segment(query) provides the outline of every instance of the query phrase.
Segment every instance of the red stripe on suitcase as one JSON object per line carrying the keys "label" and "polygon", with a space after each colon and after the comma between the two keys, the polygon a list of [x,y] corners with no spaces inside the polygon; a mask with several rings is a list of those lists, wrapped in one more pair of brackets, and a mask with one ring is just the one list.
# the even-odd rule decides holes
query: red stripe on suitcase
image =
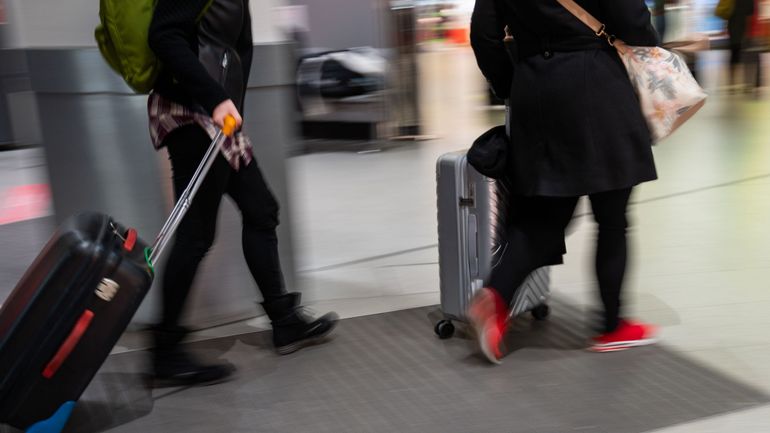
{"label": "red stripe on suitcase", "polygon": [[88,328],[95,314],[90,310],[85,310],[76,323],[69,335],[62,344],[57,352],[45,368],[42,374],[46,379],[51,379],[55,374],[63,363],[69,356]]}
{"label": "red stripe on suitcase", "polygon": [[131,252],[136,244],[137,240],[137,231],[132,228],[127,230],[126,238],[124,242],[123,247],[126,251]]}

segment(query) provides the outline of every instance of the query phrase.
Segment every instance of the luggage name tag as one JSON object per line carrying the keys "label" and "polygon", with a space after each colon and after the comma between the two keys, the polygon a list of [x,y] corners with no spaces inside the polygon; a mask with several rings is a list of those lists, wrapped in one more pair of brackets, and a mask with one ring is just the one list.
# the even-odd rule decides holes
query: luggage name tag
{"label": "luggage name tag", "polygon": [[120,285],[116,282],[108,278],[103,278],[95,290],[95,294],[101,299],[107,302],[112,301],[120,289]]}

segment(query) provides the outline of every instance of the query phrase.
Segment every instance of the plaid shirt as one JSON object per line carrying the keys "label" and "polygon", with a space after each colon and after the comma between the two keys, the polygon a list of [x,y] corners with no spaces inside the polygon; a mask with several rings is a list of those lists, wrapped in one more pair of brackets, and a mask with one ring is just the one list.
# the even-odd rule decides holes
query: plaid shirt
{"label": "plaid shirt", "polygon": [[[153,144],[156,149],[162,148],[165,137],[177,128],[195,123],[205,130],[212,140],[220,130],[210,117],[192,110],[182,105],[167,99],[154,92],[148,98],[148,111],[150,123],[150,133]],[[238,170],[241,163],[248,165],[253,159],[252,145],[248,137],[239,131],[232,137],[227,137],[221,148],[222,154],[234,169]]]}

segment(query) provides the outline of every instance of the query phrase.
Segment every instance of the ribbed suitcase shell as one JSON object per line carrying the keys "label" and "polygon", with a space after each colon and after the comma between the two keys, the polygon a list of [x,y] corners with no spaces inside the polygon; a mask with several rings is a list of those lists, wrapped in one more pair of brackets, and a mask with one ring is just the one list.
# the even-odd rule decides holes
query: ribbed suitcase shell
{"label": "ribbed suitcase shell", "polygon": [[[506,245],[501,242],[509,205],[506,183],[487,178],[479,173],[468,164],[465,151],[442,154],[437,163],[438,230],[441,306],[446,318],[465,321],[465,313],[475,291],[482,287],[492,268],[497,265]],[[512,315],[519,315],[545,303],[549,295],[550,276],[547,268],[540,268],[529,276],[518,291],[512,307]]]}

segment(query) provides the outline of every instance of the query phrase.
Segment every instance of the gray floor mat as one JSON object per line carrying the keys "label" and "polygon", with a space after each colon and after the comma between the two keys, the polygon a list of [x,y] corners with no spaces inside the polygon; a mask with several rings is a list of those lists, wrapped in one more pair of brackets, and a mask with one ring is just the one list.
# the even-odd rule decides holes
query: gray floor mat
{"label": "gray floor mat", "polygon": [[197,388],[145,389],[141,372],[147,354],[138,352],[112,356],[87,391],[66,431],[165,432],[459,432],[642,432],[754,406],[770,401],[768,396],[671,352],[662,345],[611,354],[590,354],[583,349],[588,331],[582,313],[556,302],[550,319],[542,323],[522,318],[509,337],[511,351],[502,366],[491,366],[475,354],[461,327],[453,340],[438,340],[431,330],[438,317],[435,306],[344,320],[329,344],[311,347],[282,358],[269,351],[269,333],[259,333],[211,340],[190,345],[204,358],[225,360],[238,366],[237,378],[222,384]]}

